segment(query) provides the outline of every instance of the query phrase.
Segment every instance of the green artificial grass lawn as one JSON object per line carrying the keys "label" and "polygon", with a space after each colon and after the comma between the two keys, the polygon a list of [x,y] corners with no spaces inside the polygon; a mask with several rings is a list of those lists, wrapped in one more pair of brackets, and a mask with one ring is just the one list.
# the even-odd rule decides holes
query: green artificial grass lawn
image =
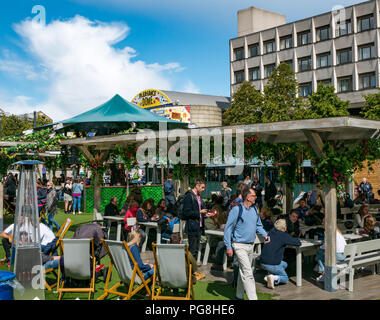
{"label": "green artificial grass lawn", "polygon": [[[224,283],[209,281],[203,281],[201,280],[196,283],[194,287],[195,297],[196,300],[231,300],[235,298],[235,289],[231,286]],[[74,221],[66,234],[65,238],[71,238],[74,234],[76,228],[92,221],[93,217],[93,213],[83,213],[79,215],[70,214],[66,215],[62,207],[63,204],[60,201],[58,212],[55,216],[55,219],[61,226],[68,216]],[[95,292],[92,296],[92,299],[96,299],[103,294],[104,284],[102,275],[101,275],[95,285]],[[64,293],[62,300],[73,300],[77,298],[85,300],[88,299],[88,293]],[[58,300],[58,295],[54,290],[52,291],[45,290],[45,300]],[[110,287],[118,282],[119,278],[115,268],[113,269],[110,283]],[[259,300],[269,300],[276,295],[258,293]],[[9,224],[13,223],[13,216],[6,216],[4,219],[4,224]],[[106,256],[102,258],[101,263],[108,267],[110,261],[107,254]],[[55,279],[54,275],[50,273],[46,278],[49,284],[53,283]],[[105,300],[115,300],[119,296],[109,295]],[[0,258],[5,256],[4,251],[2,246],[0,246]],[[8,270],[7,265],[1,266],[0,264],[0,270]],[[123,291],[124,287],[119,287],[118,290]],[[138,297],[134,297],[131,299],[143,299]]]}

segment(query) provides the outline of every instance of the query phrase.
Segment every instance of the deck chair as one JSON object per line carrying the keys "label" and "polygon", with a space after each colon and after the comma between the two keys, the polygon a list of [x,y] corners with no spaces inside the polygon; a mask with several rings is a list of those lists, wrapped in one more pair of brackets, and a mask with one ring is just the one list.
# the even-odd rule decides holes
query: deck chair
{"label": "deck chair", "polygon": [[88,298],[90,301],[91,296],[95,291],[95,268],[94,245],[92,237],[91,239],[62,239],[62,246],[64,257],[64,269],[65,277],[69,277],[78,280],[90,280],[90,287],[82,288],[64,288],[65,281],[63,278],[61,282],[61,265],[59,265],[58,272],[58,282],[57,289],[59,296],[58,300],[61,300],[63,292],[89,292]]}
{"label": "deck chair", "polygon": [[[102,239],[103,244],[107,251],[111,260],[107,275],[104,292],[97,300],[102,300],[110,294],[114,294],[123,297],[123,300],[128,300],[144,288],[145,288],[147,292],[151,297],[151,290],[148,285],[152,282],[152,278],[145,280],[143,274],[139,268],[137,263],[133,257],[131,252],[125,241],[121,242]],[[109,285],[112,269],[114,265],[121,280],[109,289]],[[128,289],[128,293],[117,291],[117,290],[122,284]],[[132,266],[130,262],[129,256],[134,264]],[[134,289],[135,284],[137,284],[137,288]]]}
{"label": "deck chair", "polygon": [[[56,248],[57,247],[59,246],[61,241],[64,237],[72,223],[72,220],[69,218],[67,218],[65,222],[61,227],[56,234],[56,237],[58,237],[56,244]],[[46,275],[52,272],[57,280],[58,276],[55,270],[56,269],[51,268],[49,269],[47,269],[44,271],[45,275],[45,287],[50,291],[55,287],[57,286],[57,282],[56,282],[51,285],[50,286],[46,280]],[[49,255],[52,255],[53,253],[54,252],[50,252]]]}
{"label": "deck chair", "polygon": [[3,199],[4,207],[6,216],[7,215],[12,215],[10,214],[14,215],[15,211],[15,210],[10,201],[6,199]]}
{"label": "deck chair", "polygon": [[[190,261],[188,248],[188,244],[163,244],[157,245],[156,243],[152,243],[154,258],[155,261],[152,290],[152,300],[194,300],[194,290],[192,282],[192,267]],[[167,296],[163,296],[162,292],[164,288],[181,288],[186,290],[185,297]],[[157,276],[158,281],[155,280]],[[156,290],[156,285],[157,287],[157,293]]]}

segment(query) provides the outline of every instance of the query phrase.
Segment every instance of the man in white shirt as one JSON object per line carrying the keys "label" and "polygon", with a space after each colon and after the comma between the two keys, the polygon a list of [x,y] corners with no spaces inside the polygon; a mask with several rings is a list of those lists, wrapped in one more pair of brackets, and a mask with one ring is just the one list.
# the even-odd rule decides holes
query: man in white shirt
{"label": "man in white shirt", "polygon": [[[9,262],[10,256],[10,249],[12,246],[12,238],[14,230],[14,224],[12,224],[6,228],[0,235],[3,238],[2,241],[3,246],[6,256],[7,257],[3,260],[5,263]],[[41,249],[43,250],[50,242],[55,241],[55,236],[51,229],[42,223],[39,224],[40,235],[40,239]],[[22,225],[20,229],[20,233],[25,233],[26,235],[30,234],[26,238],[26,242],[31,236],[31,231],[28,232],[27,227],[28,226]]]}

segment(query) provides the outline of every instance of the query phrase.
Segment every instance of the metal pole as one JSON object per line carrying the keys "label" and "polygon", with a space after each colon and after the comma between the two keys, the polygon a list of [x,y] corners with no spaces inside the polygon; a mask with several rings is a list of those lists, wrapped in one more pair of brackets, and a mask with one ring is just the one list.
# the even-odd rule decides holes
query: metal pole
{"label": "metal pole", "polygon": [[37,116],[37,112],[35,110],[33,113],[34,123],[33,129],[34,127],[35,129],[37,125],[36,124]]}

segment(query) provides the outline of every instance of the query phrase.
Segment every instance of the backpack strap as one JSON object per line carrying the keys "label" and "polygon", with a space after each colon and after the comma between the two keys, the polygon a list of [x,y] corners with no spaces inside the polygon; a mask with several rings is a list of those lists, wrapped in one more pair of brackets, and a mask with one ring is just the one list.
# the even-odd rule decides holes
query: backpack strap
{"label": "backpack strap", "polygon": [[233,236],[237,225],[239,221],[239,220],[243,220],[241,221],[244,222],[243,217],[242,219],[243,208],[241,204],[239,204],[238,207],[239,207],[239,211],[237,220],[232,232],[232,234]]}

